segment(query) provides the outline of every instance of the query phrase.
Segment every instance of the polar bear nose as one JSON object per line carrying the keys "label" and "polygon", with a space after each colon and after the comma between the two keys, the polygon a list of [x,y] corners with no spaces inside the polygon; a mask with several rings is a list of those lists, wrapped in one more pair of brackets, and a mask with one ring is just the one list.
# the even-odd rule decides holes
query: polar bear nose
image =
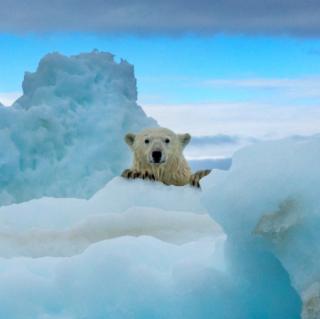
{"label": "polar bear nose", "polygon": [[153,151],[152,154],[152,158],[155,163],[160,163],[162,155],[162,152],[160,151]]}

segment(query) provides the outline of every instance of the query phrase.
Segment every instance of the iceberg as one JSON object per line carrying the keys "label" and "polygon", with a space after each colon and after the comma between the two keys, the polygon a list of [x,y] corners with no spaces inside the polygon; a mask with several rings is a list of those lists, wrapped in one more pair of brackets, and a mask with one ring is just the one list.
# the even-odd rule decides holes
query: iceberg
{"label": "iceberg", "polygon": [[[73,199],[41,199],[5,207],[0,210],[1,224],[6,226],[5,233],[6,240],[1,250],[5,272],[16,267],[24,269],[28,276],[40,273],[49,281],[49,288],[33,288],[38,294],[53,293],[51,297],[57,304],[44,305],[40,299],[33,299],[43,307],[43,313],[52,316],[52,307],[61,316],[82,317],[91,316],[95,318],[106,316],[126,318],[175,318],[180,316],[188,318],[301,318],[317,318],[318,305],[319,247],[316,240],[319,212],[318,184],[320,180],[318,163],[320,136],[307,138],[295,138],[258,144],[239,151],[233,158],[233,165],[229,171],[215,171],[203,180],[202,192],[187,187],[177,187],[142,181],[127,181],[120,178],[114,179],[89,200]],[[226,236],[213,220],[208,219],[208,212],[222,226]],[[56,280],[65,282],[58,292],[53,288],[57,286]],[[23,301],[30,303],[29,296],[20,295]],[[64,274],[64,279],[59,279],[60,272]],[[77,289],[83,292],[79,297]],[[80,298],[83,306],[79,308]],[[100,284],[100,278],[106,279]],[[73,283],[78,277],[78,284]]]}
{"label": "iceberg", "polygon": [[[204,180],[203,202],[214,219],[222,226],[228,237],[225,253],[235,273],[239,271],[239,262],[241,267],[251,271],[243,277],[250,281],[257,280],[265,281],[265,290],[269,290],[270,294],[280,286],[268,283],[268,274],[273,275],[282,268],[287,272],[291,284],[297,292],[302,303],[301,315],[303,319],[311,319],[320,318],[320,238],[319,234],[320,220],[320,169],[319,165],[320,147],[320,134],[312,137],[295,137],[273,142],[266,142],[245,148],[235,154],[233,158],[232,167],[229,171],[218,171]],[[290,301],[292,307],[299,307],[299,300]]]}
{"label": "iceberg", "polygon": [[[90,199],[44,198],[2,207],[0,211],[0,279],[2,283],[0,290],[0,316],[14,318],[162,318],[226,318],[230,319],[251,318],[300,318],[300,299],[292,287],[287,273],[273,255],[260,254],[258,261],[264,266],[256,271],[248,261],[248,253],[236,258],[228,254],[229,239],[219,225],[209,216],[203,200],[208,194],[205,189],[203,193],[189,186],[178,187],[140,180],[130,181],[117,177]],[[13,305],[12,300],[19,300],[19,308]],[[249,279],[245,274],[248,270],[254,277]],[[264,277],[258,278],[262,271]],[[234,268],[230,268],[231,260]]]}
{"label": "iceberg", "polygon": [[[166,242],[178,245],[204,238],[224,237],[223,231],[206,212],[204,208],[199,201],[199,193],[190,187],[176,191],[173,186],[168,188],[160,184],[155,185],[151,182],[137,181],[130,183],[122,178],[118,177],[109,182],[106,186],[90,199],[54,198],[45,198],[33,200],[23,203],[0,207],[0,257],[10,258],[15,257],[73,256],[82,252],[93,243],[124,236],[151,236]],[[147,202],[142,194],[149,193]]]}
{"label": "iceberg", "polygon": [[129,181],[117,176],[130,160],[130,154],[122,139],[126,132],[157,125],[154,119],[148,118],[136,103],[137,95],[133,67],[124,61],[116,63],[110,53],[95,52],[68,57],[55,53],[42,58],[36,73],[26,73],[23,85],[24,94],[10,108],[0,107],[0,142],[2,146],[0,159],[0,318],[25,319],[117,318],[126,319],[205,319],[209,318],[240,319],[315,319],[320,318],[320,193],[320,135],[257,143],[242,149],[235,154],[228,170],[215,170],[202,181],[202,192],[189,186],[178,187],[142,180]]}
{"label": "iceberg", "polygon": [[[224,285],[222,272],[223,266],[223,246],[225,236],[221,228],[207,213],[200,201],[200,192],[188,186],[179,188],[146,181],[128,181],[119,177],[114,179],[90,199],[46,198],[32,200],[24,203],[5,206],[0,209],[0,297],[0,318],[7,318],[193,318],[206,317],[206,314],[213,313],[217,307],[210,297],[219,296],[219,287],[211,286],[208,298],[201,299],[206,292],[202,286],[213,276]],[[13,300],[19,300],[19,308],[14,305]]]}
{"label": "iceberg", "polygon": [[[252,318],[317,318],[319,301],[319,247],[318,243],[319,209],[318,184],[320,180],[317,159],[319,154],[320,136],[296,138],[257,144],[237,152],[230,171],[215,171],[203,180],[201,192],[189,186],[178,187],[142,180],[129,181],[116,177],[90,199],[44,198],[2,207],[0,211],[0,276],[2,284],[0,291],[0,316],[14,318],[180,318],[225,318],[229,319]],[[20,308],[15,307],[10,300],[19,300]]]}
{"label": "iceberg", "polygon": [[24,201],[44,196],[89,198],[115,176],[117,176],[130,160],[130,155],[122,137],[129,131],[138,131],[143,128],[157,125],[153,119],[148,118],[137,103],[137,92],[133,66],[123,60],[118,63],[114,62],[113,54],[95,51],[94,52],[67,57],[57,53],[48,54],[40,62],[36,72],[25,74],[23,85],[23,95],[9,108],[0,105],[0,142],[2,150],[0,154],[0,205]]}

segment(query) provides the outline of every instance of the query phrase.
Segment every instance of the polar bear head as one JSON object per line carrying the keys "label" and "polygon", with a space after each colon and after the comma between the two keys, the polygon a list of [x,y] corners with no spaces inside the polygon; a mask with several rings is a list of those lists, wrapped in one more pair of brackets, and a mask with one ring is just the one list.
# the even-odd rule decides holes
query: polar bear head
{"label": "polar bear head", "polygon": [[165,128],[148,128],[137,134],[129,133],[125,136],[125,140],[134,153],[135,162],[139,162],[143,166],[160,166],[165,165],[176,159],[183,157],[182,152],[184,148],[190,141],[191,137],[188,133],[184,134],[176,134],[172,131]]}

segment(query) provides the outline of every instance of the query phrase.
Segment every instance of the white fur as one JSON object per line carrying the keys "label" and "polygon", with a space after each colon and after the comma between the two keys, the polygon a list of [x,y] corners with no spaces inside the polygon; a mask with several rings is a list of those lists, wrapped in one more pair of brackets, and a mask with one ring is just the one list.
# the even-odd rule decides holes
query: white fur
{"label": "white fur", "polygon": [[[192,174],[189,166],[183,155],[183,149],[189,142],[191,138],[189,134],[176,134],[170,130],[165,128],[149,128],[137,134],[130,133],[126,135],[125,140],[132,150],[134,154],[133,164],[131,170],[143,173],[147,171],[155,176],[155,179],[169,185],[183,186],[189,183]],[[152,151],[161,151],[162,155],[161,159],[162,163],[158,164],[152,162]],[[148,143],[144,142],[148,139]]]}

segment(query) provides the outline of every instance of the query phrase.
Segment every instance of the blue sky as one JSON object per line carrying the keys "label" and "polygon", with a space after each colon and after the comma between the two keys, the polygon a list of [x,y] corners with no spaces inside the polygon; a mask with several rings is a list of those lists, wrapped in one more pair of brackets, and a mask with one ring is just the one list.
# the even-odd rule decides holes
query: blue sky
{"label": "blue sky", "polygon": [[124,58],[134,65],[138,84],[139,102],[150,115],[155,117],[162,125],[172,127],[180,131],[190,130],[193,135],[213,135],[218,134],[241,135],[263,138],[284,136],[296,134],[311,134],[317,132],[318,123],[317,119],[320,99],[320,40],[316,39],[294,37],[250,36],[237,35],[191,36],[112,36],[83,33],[50,33],[21,35],[5,34],[0,35],[0,57],[1,61],[0,96],[3,101],[13,99],[20,92],[24,71],[34,71],[41,57],[49,52],[57,51],[69,55],[96,49],[114,53],[117,59]]}
{"label": "blue sky", "polygon": [[[232,36],[221,35],[211,36],[185,36],[171,37],[155,36],[151,37],[123,36],[110,36],[83,34],[79,33],[65,34],[56,34],[19,36],[10,34],[0,34],[0,47],[1,71],[0,88],[1,92],[21,91],[21,82],[23,78],[24,71],[34,71],[41,57],[49,52],[57,51],[67,55],[85,52],[95,49],[112,52],[119,58],[123,58],[134,64],[140,93],[145,96],[153,96],[176,103],[183,102],[233,99],[240,100],[251,98],[244,90],[237,90],[232,97],[227,97],[229,90],[220,89],[216,90],[200,85],[202,81],[214,79],[273,78],[296,78],[317,77],[320,73],[320,40],[314,39],[282,37]],[[198,86],[197,90],[189,90],[190,86]]]}
{"label": "blue sky", "polygon": [[[8,106],[20,93],[24,71],[35,71],[39,60],[47,53],[56,51],[68,55],[86,52],[96,49],[113,53],[117,59],[123,58],[134,65],[138,86],[138,101],[148,115],[153,116],[161,125],[180,132],[188,132],[195,136],[229,136],[234,143],[201,145],[208,157],[229,156],[235,149],[252,141],[296,135],[307,135],[319,133],[320,121],[320,4],[316,1],[288,0],[246,1],[240,2],[236,0],[214,1],[200,0],[196,1],[168,0],[151,2],[146,0],[123,1],[95,0],[86,2],[54,0],[50,1],[30,0],[27,5],[21,0],[9,0],[5,10],[0,11],[0,101]],[[189,157],[196,157],[199,151],[199,144],[197,149],[190,148]]]}

